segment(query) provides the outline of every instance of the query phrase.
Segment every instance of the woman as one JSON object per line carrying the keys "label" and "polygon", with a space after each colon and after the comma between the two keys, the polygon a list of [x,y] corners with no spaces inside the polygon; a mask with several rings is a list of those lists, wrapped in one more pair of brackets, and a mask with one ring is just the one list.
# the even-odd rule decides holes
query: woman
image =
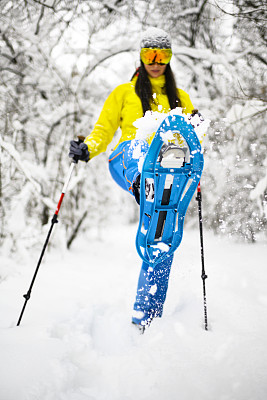
{"label": "woman", "polygon": [[[117,145],[109,159],[109,166],[112,177],[122,188],[130,192],[138,202],[139,192],[140,173],[138,169],[139,160],[133,157],[133,140],[136,147],[136,129],[133,124],[137,119],[142,117],[147,111],[167,112],[177,107],[182,107],[185,114],[193,113],[193,106],[188,94],[176,87],[175,79],[170,66],[170,62],[172,54],[170,36],[164,31],[157,28],[149,28],[143,35],[141,42],[141,49],[140,53],[141,65],[135,73],[129,83],[119,85],[108,97],[97,122],[91,134],[85,139],[84,143],[71,142],[70,155],[75,160],[82,160],[87,161],[107,149],[117,129],[121,127],[121,136]],[[152,270],[147,263],[142,263],[132,321],[143,331],[150,323],[153,318],[162,316],[163,306],[165,301],[172,259],[172,257],[159,264]],[[148,141],[139,141],[140,156],[144,157],[153,137],[149,137]]]}

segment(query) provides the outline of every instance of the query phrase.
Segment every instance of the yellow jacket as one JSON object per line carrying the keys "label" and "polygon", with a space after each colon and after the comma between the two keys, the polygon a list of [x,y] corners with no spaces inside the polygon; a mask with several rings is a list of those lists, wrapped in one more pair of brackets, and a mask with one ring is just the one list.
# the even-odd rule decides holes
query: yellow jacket
{"label": "yellow jacket", "polygon": [[[102,152],[106,151],[108,145],[112,140],[115,133],[120,126],[121,134],[118,144],[124,141],[134,139],[136,134],[136,129],[132,123],[143,116],[143,111],[141,101],[135,91],[135,84],[138,77],[134,77],[132,81],[121,85],[114,89],[105,102],[98,120],[96,123],[92,132],[85,140],[90,152],[90,159]],[[167,96],[164,89],[165,83],[165,75],[161,75],[160,77],[156,78],[149,77],[152,85],[152,91],[154,95],[154,99],[151,105],[152,111],[169,112],[170,108]],[[193,107],[189,95],[181,89],[177,89],[178,95],[185,113],[192,113]]]}

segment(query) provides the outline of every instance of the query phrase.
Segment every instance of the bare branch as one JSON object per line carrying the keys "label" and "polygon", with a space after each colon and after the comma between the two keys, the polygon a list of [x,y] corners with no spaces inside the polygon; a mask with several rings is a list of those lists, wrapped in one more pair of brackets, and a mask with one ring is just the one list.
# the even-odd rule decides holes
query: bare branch
{"label": "bare branch", "polygon": [[[7,46],[10,50],[12,54],[15,54],[15,51],[13,46],[4,32],[2,32],[2,37],[5,42]],[[1,33],[1,29],[0,31]]]}
{"label": "bare branch", "polygon": [[[251,18],[250,15],[256,13],[266,12],[266,8],[258,8],[242,11],[237,12],[233,13],[230,12],[225,10],[219,6],[217,2],[215,0],[216,7],[225,14],[236,17],[251,19],[256,18],[254,17]],[[266,18],[261,18],[257,17],[257,21],[258,20],[266,21]]]}
{"label": "bare branch", "polygon": [[77,114],[75,110],[74,112],[69,112],[62,116],[56,121],[53,123],[48,133],[45,144],[45,152],[43,160],[44,165],[46,164],[49,150],[51,145],[50,140],[53,132],[56,127],[61,124],[62,121],[70,116],[75,115]]}
{"label": "bare branch", "polygon": [[110,2],[104,1],[102,2],[104,7],[106,8],[110,11],[114,11],[119,14],[122,15],[124,14],[119,10],[119,8],[114,5],[110,4]]}
{"label": "bare branch", "polygon": [[244,89],[243,89],[239,80],[238,81],[239,86],[241,90],[241,91],[246,98],[250,100],[252,100],[253,99],[263,101],[261,102],[266,103],[267,101],[265,97],[265,99],[249,95],[250,94],[245,93]]}
{"label": "bare branch", "polygon": [[39,0],[31,0],[38,4],[42,5],[44,7],[51,9],[55,12],[56,12],[55,7],[55,1],[54,4],[51,6]]}
{"label": "bare branch", "polygon": [[76,237],[81,226],[88,213],[88,210],[86,210],[79,219],[70,236],[68,240],[67,241],[67,248],[69,249],[73,241]]}
{"label": "bare branch", "polygon": [[17,71],[9,67],[4,67],[0,69],[0,73],[1,71],[5,71],[5,70],[17,75],[23,78],[25,77],[25,74],[21,73],[23,72]]}
{"label": "bare branch", "polygon": [[267,111],[267,107],[265,107],[265,108],[261,110],[251,114],[247,115],[246,116],[232,122],[231,121],[231,125],[253,118],[265,113]]}
{"label": "bare branch", "polygon": [[180,11],[180,12],[175,14],[175,19],[179,18],[183,18],[189,16],[196,15],[200,15],[202,12],[208,0],[202,0],[198,6],[185,9],[185,10]]}
{"label": "bare branch", "polygon": [[2,52],[0,55],[1,56],[7,58],[11,63],[16,64],[17,64],[17,62],[16,57],[18,56],[11,56],[7,54]]}
{"label": "bare branch", "polygon": [[267,61],[258,53],[251,52],[251,54],[252,54],[261,62],[266,65],[267,65]]}
{"label": "bare branch", "polygon": [[44,6],[42,6],[40,15],[37,22],[35,33],[35,35],[38,35],[40,28],[40,23],[44,15],[44,8],[45,10]]}

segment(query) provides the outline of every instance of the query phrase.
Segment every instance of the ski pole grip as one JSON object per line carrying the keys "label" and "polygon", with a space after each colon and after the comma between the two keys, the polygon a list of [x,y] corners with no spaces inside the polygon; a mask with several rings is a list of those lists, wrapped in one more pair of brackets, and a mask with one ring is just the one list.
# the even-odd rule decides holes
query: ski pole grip
{"label": "ski pole grip", "polygon": [[78,135],[79,143],[83,143],[85,139],[85,137],[81,135]]}
{"label": "ski pole grip", "polygon": [[[78,139],[77,143],[80,144],[84,142],[85,138],[86,137],[82,135],[78,135],[77,137]],[[79,160],[77,157],[78,156],[73,156],[72,163],[77,164]]]}

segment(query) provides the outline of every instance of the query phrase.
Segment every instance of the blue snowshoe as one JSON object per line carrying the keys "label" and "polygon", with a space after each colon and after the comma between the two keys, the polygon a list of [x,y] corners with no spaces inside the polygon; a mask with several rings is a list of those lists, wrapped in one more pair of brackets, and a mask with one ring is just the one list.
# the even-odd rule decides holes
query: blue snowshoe
{"label": "blue snowshoe", "polygon": [[[200,180],[204,164],[203,156],[199,140],[191,124],[187,123],[183,116],[177,115],[170,115],[162,122],[157,131],[146,155],[142,169],[140,187],[140,217],[136,240],[136,247],[141,259],[153,267],[157,264],[173,254],[180,244],[182,239],[184,222],[186,211]],[[185,147],[180,147],[166,139],[172,131],[181,135],[186,143]]]}

